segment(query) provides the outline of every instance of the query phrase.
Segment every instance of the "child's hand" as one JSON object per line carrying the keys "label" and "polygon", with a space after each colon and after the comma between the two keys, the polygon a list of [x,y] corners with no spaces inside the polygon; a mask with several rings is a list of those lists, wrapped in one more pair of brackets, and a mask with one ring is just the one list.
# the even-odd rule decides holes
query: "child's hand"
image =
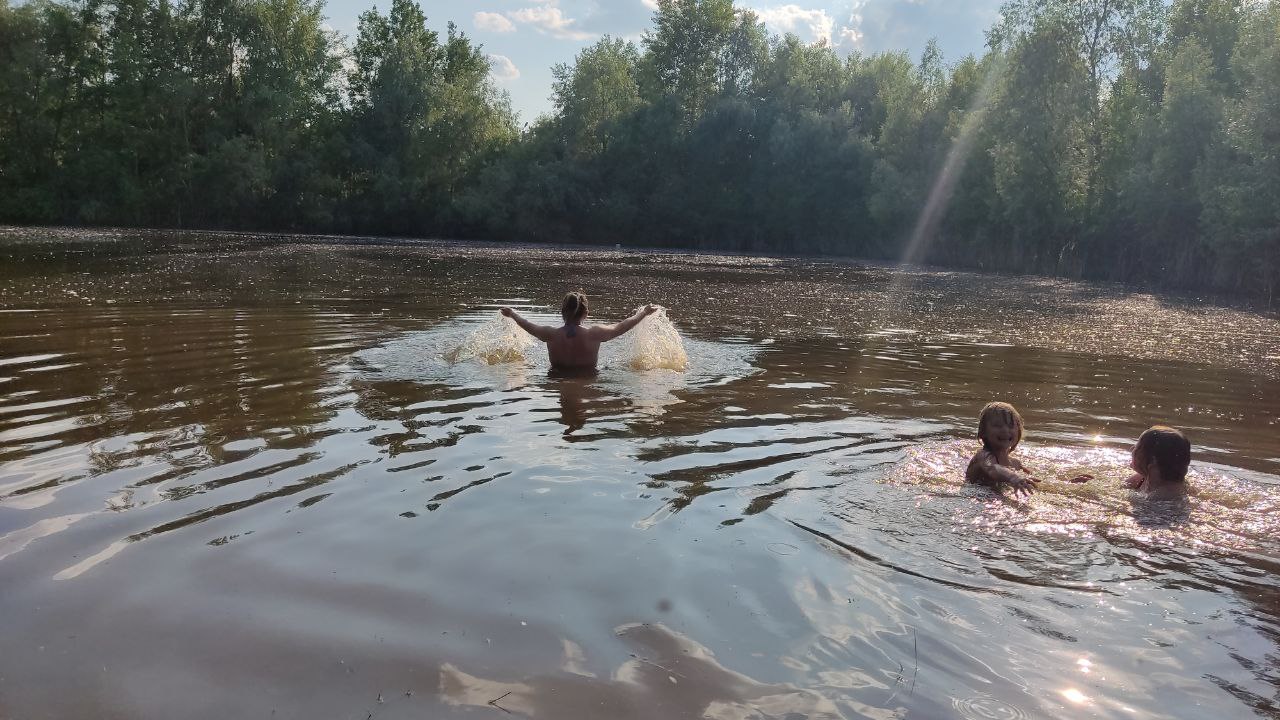
{"label": "child's hand", "polygon": [[659,308],[659,306],[655,304],[648,304],[643,310],[644,317],[650,315],[656,312]]}
{"label": "child's hand", "polygon": [[1012,491],[1015,495],[1030,496],[1035,490],[1037,485],[1040,481],[1033,477],[1028,476],[1026,477],[1017,477],[1009,480],[1007,484],[1011,487]]}
{"label": "child's hand", "polygon": [[1095,478],[1091,475],[1086,474],[1082,474],[1071,478],[1067,480],[1067,482],[1080,484],[1083,483],[1087,483]]}
{"label": "child's hand", "polygon": [[1134,474],[1124,482],[1127,488],[1136,490],[1141,487],[1144,479],[1142,475],[1138,474]]}

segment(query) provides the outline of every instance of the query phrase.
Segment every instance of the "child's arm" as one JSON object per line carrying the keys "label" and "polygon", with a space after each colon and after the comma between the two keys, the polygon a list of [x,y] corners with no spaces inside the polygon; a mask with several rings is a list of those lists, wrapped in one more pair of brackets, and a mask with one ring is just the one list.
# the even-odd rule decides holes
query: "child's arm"
{"label": "child's arm", "polygon": [[538,325],[526,319],[509,307],[503,307],[500,311],[502,315],[512,319],[520,327],[534,337],[544,342],[548,342],[555,333],[555,329],[547,326]]}
{"label": "child's arm", "polygon": [[1011,468],[998,464],[993,456],[984,451],[979,453],[971,460],[966,475],[967,480],[990,486],[997,489],[1004,485],[1010,486],[1015,494],[1029,495],[1034,491],[1039,480],[1029,475],[1023,475]]}
{"label": "child's arm", "polygon": [[594,329],[600,341],[602,342],[614,339],[634,328],[644,318],[658,310],[658,306],[652,304],[638,310],[635,314],[613,325],[607,326],[598,326]]}

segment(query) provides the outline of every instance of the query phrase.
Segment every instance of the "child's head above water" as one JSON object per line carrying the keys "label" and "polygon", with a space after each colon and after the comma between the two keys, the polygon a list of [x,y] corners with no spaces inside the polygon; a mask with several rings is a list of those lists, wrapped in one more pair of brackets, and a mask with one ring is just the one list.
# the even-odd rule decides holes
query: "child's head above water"
{"label": "child's head above water", "polygon": [[1003,451],[1012,452],[1021,441],[1023,434],[1023,421],[1017,410],[1010,404],[1003,402],[990,402],[982,409],[979,418],[978,436],[986,450],[994,452]]}
{"label": "child's head above water", "polygon": [[1184,482],[1189,467],[1191,447],[1189,441],[1182,432],[1171,427],[1163,426],[1153,426],[1141,434],[1132,451],[1132,469],[1144,476],[1148,475],[1153,462],[1162,482]]}
{"label": "child's head above water", "polygon": [[586,317],[588,310],[587,297],[582,291],[574,291],[566,294],[562,302],[562,316],[566,324],[577,323]]}

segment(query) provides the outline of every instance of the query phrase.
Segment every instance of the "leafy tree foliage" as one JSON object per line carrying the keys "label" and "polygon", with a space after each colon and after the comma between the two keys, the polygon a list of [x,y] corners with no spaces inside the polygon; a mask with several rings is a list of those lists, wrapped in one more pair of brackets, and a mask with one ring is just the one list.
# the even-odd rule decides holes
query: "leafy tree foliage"
{"label": "leafy tree foliage", "polygon": [[484,52],[451,26],[441,37],[412,0],[393,0],[388,13],[365,12],[351,45],[325,28],[321,0],[29,0],[19,6],[0,0],[0,220],[23,223],[62,222],[372,232],[844,255],[1238,292],[1271,301],[1280,282],[1280,5],[1247,0],[1009,0],[984,55],[948,63],[932,43],[917,61],[902,53],[842,56],[827,45],[768,35],[758,17],[726,0],[660,0],[640,45],[607,36],[553,70],[553,112],[519,132],[507,99],[493,86]]}
{"label": "leafy tree foliage", "polygon": [[353,52],[326,28],[320,0],[191,0],[175,5],[168,0],[37,0],[14,7],[0,0],[0,219],[15,222],[109,223],[139,225],[429,232],[456,222],[451,200],[474,173],[515,138],[514,116],[490,81],[488,60],[466,37],[451,29],[444,40],[428,29],[420,9],[408,0],[394,0],[389,16],[365,13]]}
{"label": "leafy tree foliage", "polygon": [[608,151],[618,121],[631,115],[641,104],[638,81],[639,53],[632,43],[606,37],[577,55],[573,67],[561,63],[553,68],[553,97],[562,141],[572,153],[588,157]]}

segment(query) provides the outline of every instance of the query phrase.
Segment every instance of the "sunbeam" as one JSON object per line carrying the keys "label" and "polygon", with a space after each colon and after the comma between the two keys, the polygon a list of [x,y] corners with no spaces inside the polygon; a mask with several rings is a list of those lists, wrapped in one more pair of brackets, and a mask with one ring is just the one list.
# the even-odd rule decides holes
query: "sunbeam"
{"label": "sunbeam", "polygon": [[950,202],[953,192],[971,152],[978,130],[985,120],[992,91],[1003,70],[1003,61],[995,60],[985,76],[965,116],[959,132],[953,140],[946,158],[933,183],[926,201],[918,217],[911,235],[900,258],[901,264],[917,264],[925,259],[927,249],[937,234],[938,227]]}

